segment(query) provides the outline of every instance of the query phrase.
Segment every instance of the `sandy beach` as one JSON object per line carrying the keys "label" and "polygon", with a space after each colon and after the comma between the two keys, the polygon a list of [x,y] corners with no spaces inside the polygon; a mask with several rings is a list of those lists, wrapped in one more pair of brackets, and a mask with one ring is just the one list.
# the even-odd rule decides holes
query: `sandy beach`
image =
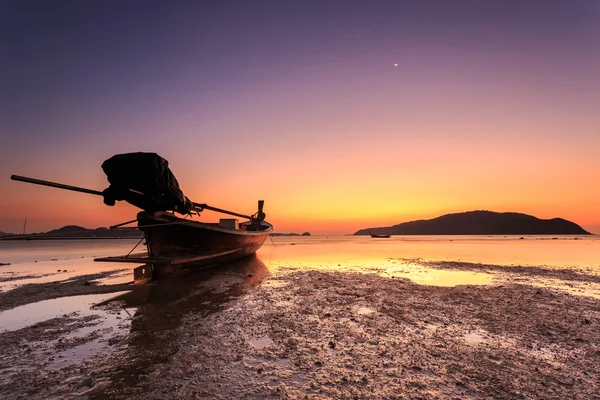
{"label": "sandy beach", "polygon": [[[119,269],[25,285],[0,292],[0,306],[4,314],[48,301],[68,300],[81,306],[77,310],[0,333],[0,397],[8,399],[178,399],[182,398],[247,399],[273,398],[346,399],[599,399],[600,387],[600,275],[595,268],[555,268],[547,265],[525,266],[391,257],[379,264],[338,263],[319,268],[272,261],[264,254],[221,267],[176,275],[151,284],[131,288]],[[473,279],[485,277],[485,284],[423,284],[423,277],[438,273],[469,274]],[[401,271],[410,271],[418,278],[410,279]],[[81,298],[88,298],[92,306],[84,306]]]}

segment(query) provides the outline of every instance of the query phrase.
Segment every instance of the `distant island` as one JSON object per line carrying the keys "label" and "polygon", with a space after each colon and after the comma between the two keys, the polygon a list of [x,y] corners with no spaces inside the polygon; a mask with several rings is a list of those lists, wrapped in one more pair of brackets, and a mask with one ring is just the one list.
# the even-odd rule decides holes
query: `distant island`
{"label": "distant island", "polygon": [[74,225],[69,225],[61,228],[45,232],[20,235],[6,234],[4,235],[0,234],[0,240],[49,240],[72,239],[133,239],[142,237],[143,233],[135,228],[128,228],[112,230],[104,227],[94,229],[90,229]]}
{"label": "distant island", "polygon": [[358,230],[354,235],[369,235],[369,231],[374,234],[395,235],[511,235],[554,234],[591,234],[578,225],[570,221],[561,218],[545,219],[540,219],[530,215],[512,212],[505,212],[501,213],[489,211],[470,211],[468,212],[448,214],[432,219],[407,222],[387,227],[375,227]]}

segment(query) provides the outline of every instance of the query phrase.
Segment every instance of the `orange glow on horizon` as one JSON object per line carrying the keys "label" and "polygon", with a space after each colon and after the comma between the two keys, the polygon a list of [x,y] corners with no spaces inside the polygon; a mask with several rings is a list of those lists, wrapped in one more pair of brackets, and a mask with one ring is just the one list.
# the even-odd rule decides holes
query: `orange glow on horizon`
{"label": "orange glow on horizon", "polygon": [[[561,217],[570,220],[595,233],[600,233],[600,218],[596,211],[600,196],[600,187],[592,184],[600,174],[600,168],[591,148],[582,148],[566,143],[548,143],[543,147],[522,142],[519,146],[487,141],[468,144],[418,139],[419,143],[405,143],[391,138],[386,141],[370,142],[363,140],[335,143],[327,141],[309,151],[291,156],[284,151],[266,151],[261,157],[247,158],[244,153],[232,156],[241,162],[219,164],[219,169],[199,168],[197,156],[184,153],[175,158],[169,153],[161,155],[171,159],[170,165],[186,195],[195,201],[246,214],[255,213],[257,200],[265,199],[265,213],[277,232],[310,232],[314,234],[350,234],[362,228],[392,225],[417,219],[428,219],[449,213],[483,209],[501,212],[522,212],[541,218]],[[2,192],[0,215],[0,231],[21,232],[23,218],[28,217],[29,231],[45,231],[72,223],[88,227],[107,226],[133,219],[138,210],[122,203],[112,208],[105,206],[98,197],[4,180],[0,184]],[[101,190],[108,185],[100,169],[91,164],[101,164],[106,155],[95,155],[94,158],[46,159],[40,164],[56,166],[45,177],[33,166],[23,163],[16,173]],[[220,216],[205,212],[201,220],[212,220]],[[429,137],[425,130],[420,136]],[[369,137],[366,132],[359,137]]]}
{"label": "orange glow on horizon", "polygon": [[[600,233],[600,220],[595,210],[600,194],[600,188],[589,184],[600,172],[582,166],[570,159],[570,168],[525,155],[521,161],[515,154],[511,163],[493,159],[493,153],[472,157],[468,164],[481,163],[481,170],[469,168],[458,156],[454,161],[447,153],[437,153],[430,164],[416,163],[417,157],[408,157],[396,162],[389,161],[389,155],[381,155],[379,163],[364,164],[350,156],[332,165],[328,162],[315,162],[250,172],[256,174],[251,181],[240,175],[227,176],[208,187],[199,187],[191,183],[192,175],[175,171],[187,196],[196,201],[245,214],[255,213],[257,199],[264,199],[267,220],[273,224],[277,232],[310,232],[314,234],[351,234],[362,228],[392,225],[418,219],[428,219],[449,213],[483,209],[500,212],[521,212],[541,218],[561,217],[572,221],[595,233]],[[110,225],[133,219],[138,210],[121,202],[116,207],[106,207],[98,197],[20,183],[10,182],[9,195],[3,198],[1,231],[20,232],[24,218],[28,217],[28,232],[44,231],[75,223],[90,228]],[[205,211],[200,220],[213,220],[221,216]],[[497,175],[490,175],[491,169],[501,169]],[[534,163],[539,167],[523,168]],[[398,164],[414,164],[411,168]]]}

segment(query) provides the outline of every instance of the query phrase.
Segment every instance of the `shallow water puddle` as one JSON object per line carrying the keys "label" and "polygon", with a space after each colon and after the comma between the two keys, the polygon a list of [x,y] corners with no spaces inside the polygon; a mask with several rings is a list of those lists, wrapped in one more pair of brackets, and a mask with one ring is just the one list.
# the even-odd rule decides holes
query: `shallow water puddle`
{"label": "shallow water puddle", "polygon": [[[83,343],[56,353],[56,361],[50,364],[50,368],[60,368],[83,359],[91,355],[98,353],[106,348],[110,343],[110,339],[117,334],[129,332],[131,325],[132,313],[126,309],[122,308],[117,310],[99,310],[102,314],[103,318],[99,319],[99,323],[94,325],[84,327],[64,336],[62,339],[80,341]],[[60,346],[60,341],[55,343]]]}
{"label": "shallow water puddle", "polygon": [[97,279],[93,281],[95,284],[102,285],[121,284],[125,284],[133,281],[133,274],[131,269],[127,268],[120,272],[115,273],[105,278]]}
{"label": "shallow water puddle", "polygon": [[[285,274],[302,270],[312,269],[317,270],[325,270],[337,272],[347,272],[374,273],[386,277],[406,278],[420,285],[424,285],[450,287],[461,285],[491,285],[494,278],[493,274],[478,272],[432,269],[416,263],[403,262],[396,260],[387,259],[375,261],[371,260],[370,264],[357,265],[351,264],[315,264],[307,266],[304,268],[295,268],[285,265],[279,265],[274,268],[272,273],[277,274]],[[279,287],[286,285],[272,280],[265,283],[266,286]]]}
{"label": "shallow water puddle", "polygon": [[546,279],[528,279],[525,280],[524,284],[528,284],[534,286],[542,288],[557,289],[573,295],[593,297],[593,298],[600,299],[600,284],[587,282],[567,282],[556,279],[544,278]]}
{"label": "shallow water puddle", "polygon": [[63,352],[56,353],[55,361],[49,364],[49,368],[58,369],[69,365],[76,362],[80,361],[89,356],[98,353],[106,347],[107,347],[107,343],[98,339],[93,341],[87,342]]}
{"label": "shallow water puddle", "polygon": [[[58,281],[67,282],[71,281],[75,277],[87,274],[94,274],[109,271],[123,269],[123,265],[118,264],[107,266],[106,263],[96,263],[91,259],[87,258],[83,259],[76,258],[67,260],[51,261],[29,262],[13,264],[3,269],[0,278],[5,278],[4,280],[0,279],[0,290],[7,291],[23,285],[45,283]],[[126,283],[132,281],[132,276],[131,269],[127,268],[123,271],[118,272],[106,278],[97,279],[98,284],[117,284]]]}
{"label": "shallow water puddle", "polygon": [[491,284],[494,277],[492,274],[466,271],[441,270],[428,268],[418,264],[410,263],[405,264],[395,265],[387,269],[382,275],[387,276],[406,278],[418,284],[423,285],[450,287],[461,285],[487,285]]}
{"label": "shallow water puddle", "polygon": [[90,309],[93,305],[113,298],[127,292],[114,292],[116,293],[76,296],[46,300],[17,307],[0,313],[0,332],[17,330],[34,324],[54,318],[58,318],[66,314],[77,313],[82,316],[89,315],[107,316],[105,311]]}

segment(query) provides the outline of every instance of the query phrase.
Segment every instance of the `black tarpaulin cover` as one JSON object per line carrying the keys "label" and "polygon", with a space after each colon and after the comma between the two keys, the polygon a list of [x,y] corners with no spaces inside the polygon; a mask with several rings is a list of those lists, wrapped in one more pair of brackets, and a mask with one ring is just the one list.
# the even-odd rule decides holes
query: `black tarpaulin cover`
{"label": "black tarpaulin cover", "polygon": [[184,214],[189,213],[192,207],[191,201],[183,194],[175,177],[168,166],[168,161],[154,153],[137,152],[137,153],[118,154],[103,162],[102,167],[111,186],[103,191],[104,201],[106,205],[114,205],[116,200],[124,200],[137,207],[150,212],[171,210]]}

